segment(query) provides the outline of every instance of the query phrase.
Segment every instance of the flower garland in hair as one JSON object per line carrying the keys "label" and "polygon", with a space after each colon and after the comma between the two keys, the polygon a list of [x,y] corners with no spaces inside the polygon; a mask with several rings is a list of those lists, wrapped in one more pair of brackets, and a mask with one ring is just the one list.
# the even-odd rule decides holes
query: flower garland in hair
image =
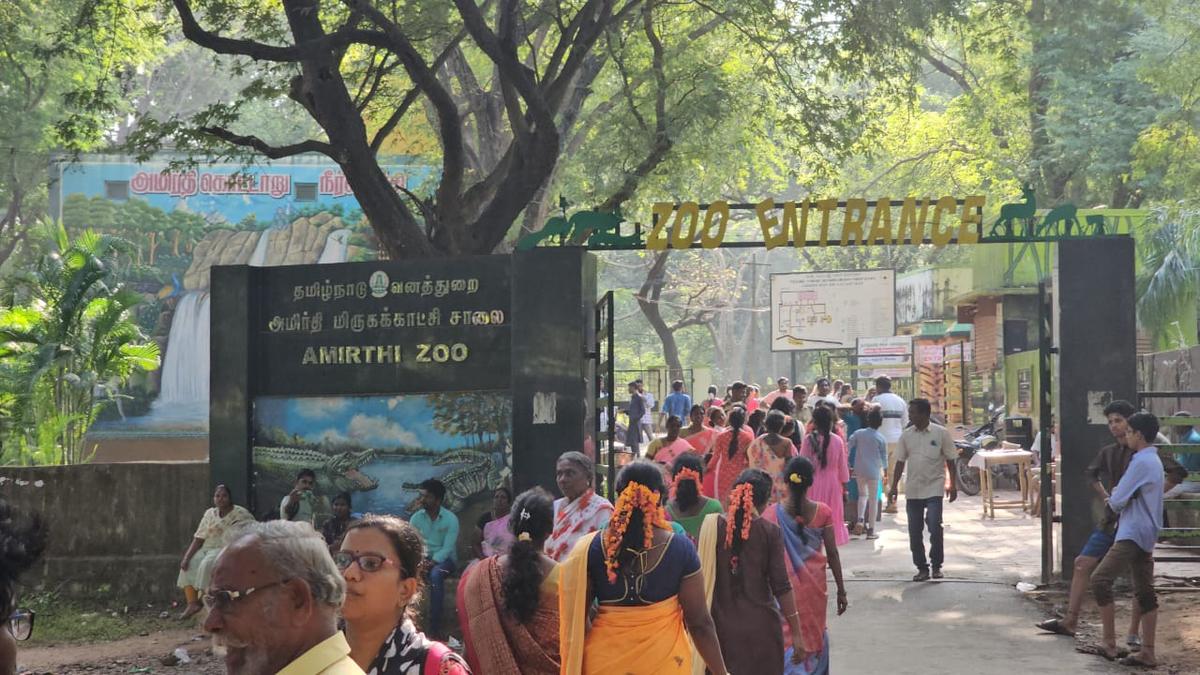
{"label": "flower garland in hair", "polygon": [[617,578],[618,558],[620,546],[631,520],[632,513],[637,510],[643,513],[643,548],[648,549],[653,545],[653,528],[670,529],[669,522],[660,504],[660,497],[658,493],[639,483],[631,481],[620,494],[615,505],[609,524],[605,532],[604,547],[607,576],[610,583],[615,583]]}
{"label": "flower garland in hair", "polygon": [[[749,483],[741,483],[734,488],[730,496],[725,537],[725,548],[732,550],[734,541],[734,536],[737,531],[736,517],[739,510],[744,514],[740,534],[741,541],[748,541],[753,518],[757,514],[753,500],[753,486]],[[738,569],[739,557],[735,552],[731,558],[731,570],[735,575]]]}
{"label": "flower garland in hair", "polygon": [[[791,483],[801,486],[805,485],[805,478],[799,473],[794,472],[789,474],[788,479]],[[794,517],[794,521],[801,527],[805,527],[807,523],[803,516],[797,513]],[[795,505],[795,508],[799,508],[799,505]]]}
{"label": "flower garland in hair", "polygon": [[699,473],[693,469],[683,466],[673,479],[670,491],[670,498],[675,501],[676,497],[677,487],[682,481],[693,481],[698,485],[701,483],[702,479]]}

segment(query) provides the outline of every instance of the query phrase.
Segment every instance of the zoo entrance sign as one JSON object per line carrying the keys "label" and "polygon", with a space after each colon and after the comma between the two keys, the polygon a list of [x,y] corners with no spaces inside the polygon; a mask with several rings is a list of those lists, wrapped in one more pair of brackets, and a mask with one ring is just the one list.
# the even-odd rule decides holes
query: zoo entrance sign
{"label": "zoo entrance sign", "polygon": [[735,205],[720,201],[704,205],[694,202],[672,203],[663,201],[652,206],[652,227],[645,241],[645,249],[692,248],[696,241],[703,248],[716,249],[724,244],[733,209],[752,209],[762,234],[762,244],[768,249],[790,245],[799,248],[809,246],[887,245],[911,243],[930,243],[936,246],[979,243],[982,235],[985,196],[952,197],[935,198],[876,199],[809,199],[780,202],[768,197],[755,204]]}
{"label": "zoo entrance sign", "polygon": [[459,260],[454,266],[438,260],[422,260],[277,267],[259,270],[255,292],[259,295],[258,312],[254,321],[258,357],[264,365],[263,393],[320,395],[348,391],[392,392],[400,380],[422,391],[436,391],[447,382],[469,382],[475,387],[498,389],[507,387],[511,333],[510,263],[506,257],[488,256]]}

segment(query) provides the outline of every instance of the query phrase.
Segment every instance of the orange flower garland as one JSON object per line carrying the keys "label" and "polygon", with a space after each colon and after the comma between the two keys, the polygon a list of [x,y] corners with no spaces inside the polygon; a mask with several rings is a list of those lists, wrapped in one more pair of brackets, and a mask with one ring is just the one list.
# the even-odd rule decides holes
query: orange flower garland
{"label": "orange flower garland", "polygon": [[630,482],[618,497],[611,519],[605,532],[604,547],[607,575],[610,583],[616,583],[620,547],[630,523],[633,510],[640,510],[643,515],[643,548],[648,549],[653,546],[653,530],[656,526],[661,529],[671,529],[660,502],[660,497],[658,493],[637,482]]}
{"label": "orange flower garland", "polygon": [[[737,515],[740,510],[743,514],[740,536],[741,542],[749,539],[753,518],[757,513],[754,506],[753,497],[753,485],[749,483],[742,483],[734,487],[731,493],[727,515],[727,522],[725,540],[725,547],[732,550],[734,543],[734,536],[737,531]],[[738,566],[738,556],[735,552],[731,557],[731,569],[736,574]]]}
{"label": "orange flower garland", "polygon": [[672,500],[676,499],[676,492],[678,484],[684,481],[694,481],[698,486],[702,481],[701,475],[693,469],[687,467],[683,467],[674,478],[670,490],[670,497]]}

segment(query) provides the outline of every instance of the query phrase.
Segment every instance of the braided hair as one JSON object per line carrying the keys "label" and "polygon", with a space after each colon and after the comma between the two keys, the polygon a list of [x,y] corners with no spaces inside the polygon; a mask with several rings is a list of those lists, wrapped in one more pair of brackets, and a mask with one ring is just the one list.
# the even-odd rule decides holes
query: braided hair
{"label": "braided hair", "polygon": [[502,593],[504,610],[524,625],[532,620],[540,601],[540,588],[545,576],[538,563],[545,541],[553,530],[553,498],[539,486],[519,494],[512,507],[508,527],[515,538],[508,555],[508,563],[502,575]]}
{"label": "braided hair", "polygon": [[788,503],[790,513],[796,518],[801,538],[806,544],[808,543],[802,516],[802,508],[807,496],[808,489],[813,484],[814,467],[808,459],[802,456],[796,456],[789,461],[784,470],[783,476],[789,492]]}
{"label": "braided hair", "polygon": [[663,475],[659,466],[651,462],[639,459],[625,466],[618,476],[616,487],[619,494],[610,522],[604,533],[605,560],[610,583],[616,583],[617,573],[622,571],[636,559],[637,552],[649,549],[653,544],[653,529],[671,529],[661,505],[664,489]]}
{"label": "braided hair", "polygon": [[[671,497],[680,511],[688,511],[700,501],[700,495],[698,481],[703,479],[704,465],[700,457],[690,452],[685,452],[676,457],[672,465],[672,478]],[[687,469],[687,474],[680,475]]]}
{"label": "braided hair", "polygon": [[814,452],[822,469],[826,468],[828,459],[827,454],[832,435],[833,415],[827,406],[818,405],[813,412],[814,431],[810,437]]}
{"label": "braided hair", "polygon": [[740,585],[742,577],[739,573],[739,557],[743,543],[749,538],[753,520],[767,506],[773,487],[772,478],[765,472],[758,469],[747,469],[740,474],[732,491],[726,517],[725,545],[731,554],[731,571]]}
{"label": "braided hair", "polygon": [[731,435],[728,450],[728,458],[732,459],[737,451],[739,434],[746,421],[746,409],[740,406],[735,406],[731,411],[728,418],[729,428]]}

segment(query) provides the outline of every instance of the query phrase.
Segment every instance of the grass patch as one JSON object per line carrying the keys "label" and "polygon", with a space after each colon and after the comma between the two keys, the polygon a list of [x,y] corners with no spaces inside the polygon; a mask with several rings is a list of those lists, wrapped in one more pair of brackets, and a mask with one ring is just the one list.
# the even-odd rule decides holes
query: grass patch
{"label": "grass patch", "polygon": [[[167,606],[121,605],[111,602],[61,599],[55,592],[24,595],[19,601],[20,607],[33,610],[36,614],[33,633],[27,645],[36,646],[113,641],[188,625],[173,619],[179,610]],[[162,611],[169,611],[168,618],[159,618]]]}

